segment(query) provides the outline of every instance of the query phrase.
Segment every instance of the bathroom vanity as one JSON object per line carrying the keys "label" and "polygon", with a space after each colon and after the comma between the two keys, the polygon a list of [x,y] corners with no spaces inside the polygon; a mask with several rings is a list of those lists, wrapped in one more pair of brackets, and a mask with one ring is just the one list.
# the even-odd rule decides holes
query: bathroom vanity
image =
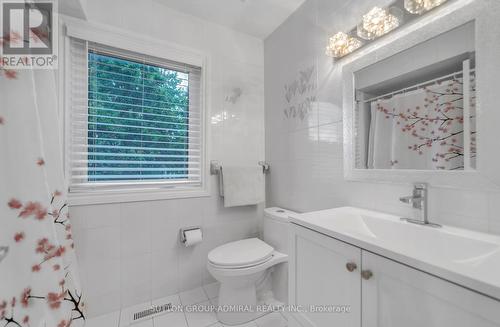
{"label": "bathroom vanity", "polygon": [[[419,215],[403,221],[401,217],[349,207],[292,215],[290,227],[289,302],[297,311],[290,313],[290,326],[437,327],[484,327],[500,326],[500,237],[444,226],[432,225],[428,219],[427,190],[448,187],[462,189],[497,190],[500,183],[497,152],[483,150],[494,148],[490,134],[497,131],[488,124],[499,119],[490,82],[499,70],[498,61],[491,65],[488,55],[492,43],[485,36],[491,37],[491,26],[497,26],[491,13],[500,11],[500,3],[493,1],[455,1],[428,21],[422,19],[419,24],[409,24],[402,34],[389,38],[369,55],[361,54],[342,66],[343,84],[344,174],[346,181],[355,181],[414,185],[413,195],[399,198],[403,202],[411,205]],[[318,310],[336,311],[341,313],[319,313]],[[346,305],[351,310],[343,314]],[[498,38],[498,29],[493,33]]]}
{"label": "bathroom vanity", "polygon": [[[401,220],[396,216],[350,207],[346,207],[302,214],[292,215],[289,232],[290,250],[289,273],[289,303],[293,306],[301,306],[300,312],[291,312],[289,322],[290,326],[315,327],[330,326],[403,327],[483,327],[500,326],[500,237],[448,227],[437,228],[412,224]],[[342,313],[319,313],[312,310],[327,310],[330,305],[350,307],[350,311]]]}

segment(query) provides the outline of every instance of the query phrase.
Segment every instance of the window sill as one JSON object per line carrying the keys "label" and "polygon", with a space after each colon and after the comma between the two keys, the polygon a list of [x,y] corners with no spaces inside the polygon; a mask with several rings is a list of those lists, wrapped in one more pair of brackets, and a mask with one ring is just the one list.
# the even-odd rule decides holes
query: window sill
{"label": "window sill", "polygon": [[68,204],[71,206],[78,206],[98,204],[122,203],[131,202],[149,201],[160,200],[176,199],[189,198],[206,197],[210,196],[210,192],[208,190],[201,188],[189,190],[176,190],[154,189],[150,189],[119,191],[99,191],[101,190],[87,192],[71,193],[68,194]]}

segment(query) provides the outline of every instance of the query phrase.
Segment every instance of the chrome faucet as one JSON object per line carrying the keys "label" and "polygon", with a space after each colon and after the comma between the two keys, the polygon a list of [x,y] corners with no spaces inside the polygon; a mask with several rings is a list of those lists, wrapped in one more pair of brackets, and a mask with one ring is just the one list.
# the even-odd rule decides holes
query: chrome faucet
{"label": "chrome faucet", "polygon": [[418,224],[433,227],[441,227],[441,225],[430,223],[428,219],[428,185],[425,183],[414,183],[413,194],[410,196],[401,197],[400,201],[407,204],[411,204],[414,209],[420,210],[420,219],[401,218],[401,219],[410,223]]}

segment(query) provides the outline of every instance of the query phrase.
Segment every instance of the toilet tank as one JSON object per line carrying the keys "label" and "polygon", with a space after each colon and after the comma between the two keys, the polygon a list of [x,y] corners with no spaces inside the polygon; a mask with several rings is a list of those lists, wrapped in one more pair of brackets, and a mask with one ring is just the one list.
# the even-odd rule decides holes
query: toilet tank
{"label": "toilet tank", "polygon": [[[277,251],[282,253],[289,254],[288,247],[288,233],[289,215],[296,213],[292,211],[276,207],[273,207],[264,209],[263,230],[263,238],[265,242],[273,247]],[[283,303],[288,303],[288,263],[284,263],[275,267],[272,274],[272,289],[275,299]]]}
{"label": "toilet tank", "polygon": [[283,253],[288,254],[288,238],[287,231],[289,220],[289,215],[295,213],[295,212],[284,209],[277,207],[272,207],[264,209],[263,230],[263,238],[266,243],[270,245],[276,250]]}

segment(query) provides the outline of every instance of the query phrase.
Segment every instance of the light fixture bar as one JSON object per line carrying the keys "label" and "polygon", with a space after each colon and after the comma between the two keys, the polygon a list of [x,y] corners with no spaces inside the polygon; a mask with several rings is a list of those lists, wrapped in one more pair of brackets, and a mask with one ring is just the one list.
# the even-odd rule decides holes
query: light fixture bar
{"label": "light fixture bar", "polygon": [[410,22],[418,18],[424,14],[448,1],[449,0],[397,0],[389,6],[385,8],[375,7],[365,14],[359,24],[349,32],[338,32],[329,38],[326,50],[327,55],[337,59],[344,57],[367,45],[401,26]]}

